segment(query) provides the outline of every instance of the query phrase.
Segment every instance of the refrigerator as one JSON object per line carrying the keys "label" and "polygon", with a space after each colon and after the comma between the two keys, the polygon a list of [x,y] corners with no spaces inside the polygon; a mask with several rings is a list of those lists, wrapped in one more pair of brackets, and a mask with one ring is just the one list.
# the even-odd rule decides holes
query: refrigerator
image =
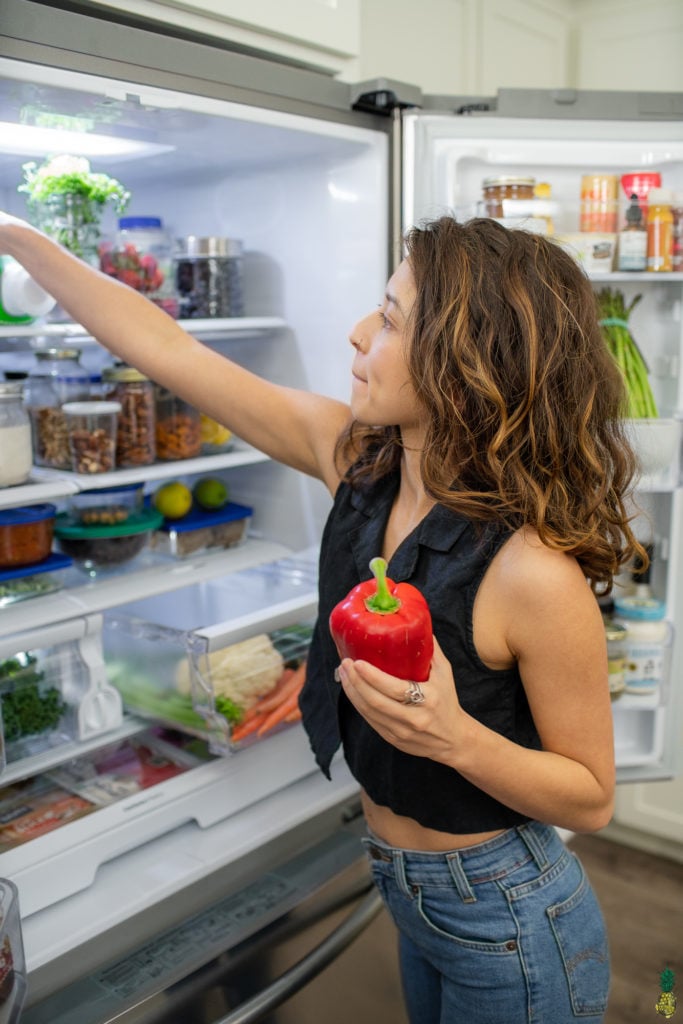
{"label": "refrigerator", "polygon": [[[211,657],[260,633],[277,639],[315,619],[317,546],[330,501],[321,485],[270,461],[237,439],[229,450],[98,475],[97,487],[140,485],[147,496],[164,481],[219,476],[250,516],[239,545],[177,558],[149,549],[121,570],[90,579],[74,565],[63,568],[62,588],[1,609],[0,660],[38,651],[72,709],[56,742],[6,760],[0,783],[27,799],[56,784],[70,792],[67,823],[1,849],[0,876],[8,885],[7,933],[15,954],[15,988],[0,1017],[30,1023],[285,1021],[296,1018],[297,994],[318,972],[350,969],[380,910],[363,858],[357,784],[337,757],[330,782],[316,771],[301,725],[294,723],[257,743],[236,746],[216,710]],[[224,236],[243,242],[244,316],[186,320],[187,329],[216,350],[275,381],[346,399],[351,361],[348,331],[381,299],[408,225],[448,212],[463,219],[481,213],[482,180],[496,175],[531,176],[552,186],[553,230],[567,236],[578,231],[581,176],[656,169],[667,187],[683,191],[683,95],[504,90],[494,97],[427,97],[413,86],[382,80],[351,86],[321,74],[225,50],[211,44],[97,17],[94,7],[60,11],[32,0],[5,0],[0,18],[0,122],[88,127],[93,134],[136,141],[137,154],[92,159],[93,167],[117,176],[132,192],[130,214],[159,216],[173,236]],[[652,593],[666,604],[669,631],[663,680],[654,695],[624,695],[613,703],[619,781],[663,780],[677,773],[682,734],[681,651],[683,636],[680,446],[683,273],[592,271],[596,285],[643,296],[633,316],[661,413],[676,422],[677,440],[670,462],[640,480],[638,531],[653,548]],[[28,373],[40,348],[74,346],[94,378],[112,360],[82,326],[63,320],[0,327],[0,371]],[[151,783],[81,814],[82,773],[124,752],[158,771]],[[135,703],[142,676],[162,688],[171,685],[180,660],[191,666],[191,695],[200,725],[180,731]],[[26,484],[0,490],[1,509],[53,502],[60,509],[93,485],[92,477],[36,467]],[[4,131],[0,139],[0,205],[22,217],[21,165],[37,154]],[[328,930],[308,948],[305,938],[321,924]],[[389,967],[376,986],[397,983]],[[116,219],[108,212],[102,229],[113,232]]]}

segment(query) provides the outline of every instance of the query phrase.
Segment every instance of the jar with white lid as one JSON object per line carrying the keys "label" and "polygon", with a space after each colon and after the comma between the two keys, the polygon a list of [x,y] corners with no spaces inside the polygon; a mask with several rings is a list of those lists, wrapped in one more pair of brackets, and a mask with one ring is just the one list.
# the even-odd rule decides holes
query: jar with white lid
{"label": "jar with white lid", "polygon": [[244,308],[242,282],[242,243],[238,240],[214,236],[205,237],[190,236],[177,240],[175,258],[175,282],[180,304],[180,318],[225,318],[242,316]]}
{"label": "jar with white lid", "polygon": [[24,483],[30,475],[32,464],[31,428],[28,413],[23,404],[23,387],[21,382],[0,382],[0,487],[7,487]]}
{"label": "jar with white lid", "polygon": [[665,682],[672,631],[669,623],[666,619],[666,605],[655,597],[634,595],[615,599],[615,621],[625,627],[627,632],[626,643],[626,662],[624,672],[625,693],[655,696],[659,694],[661,684]]}

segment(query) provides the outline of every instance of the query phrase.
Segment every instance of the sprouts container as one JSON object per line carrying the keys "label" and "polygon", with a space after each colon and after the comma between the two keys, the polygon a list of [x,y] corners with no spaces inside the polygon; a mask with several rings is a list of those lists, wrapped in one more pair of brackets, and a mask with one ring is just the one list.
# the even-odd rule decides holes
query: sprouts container
{"label": "sprouts container", "polygon": [[72,559],[65,555],[53,552],[41,564],[0,571],[0,609],[31,598],[42,596],[59,591],[64,586],[64,571],[72,565]]}

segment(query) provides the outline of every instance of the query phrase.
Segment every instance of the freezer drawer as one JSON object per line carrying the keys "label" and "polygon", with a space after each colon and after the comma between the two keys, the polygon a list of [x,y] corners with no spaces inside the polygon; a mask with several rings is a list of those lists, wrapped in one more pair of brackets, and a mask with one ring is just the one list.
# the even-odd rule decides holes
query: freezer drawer
{"label": "freezer drawer", "polygon": [[[57,985],[48,996],[32,1003],[22,1019],[27,1024],[72,1024],[76,1007],[79,1024],[100,1024],[115,1020],[124,1024],[201,1024],[237,1011],[239,1021],[278,1020],[270,1013],[347,947],[381,909],[372,885],[360,838],[363,828],[356,799],[340,803],[230,866],[230,870],[197,886],[192,897],[180,896],[185,907],[194,899],[194,908],[172,927],[153,933],[140,943],[129,942],[128,949],[64,985]],[[293,950],[308,930],[328,920],[337,924],[342,913],[341,925],[312,949],[294,963]]]}

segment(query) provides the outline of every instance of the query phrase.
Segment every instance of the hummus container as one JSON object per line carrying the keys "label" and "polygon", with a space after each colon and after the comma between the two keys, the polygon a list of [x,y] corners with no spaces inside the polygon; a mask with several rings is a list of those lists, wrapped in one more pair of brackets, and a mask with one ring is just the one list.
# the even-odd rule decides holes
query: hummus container
{"label": "hummus container", "polygon": [[38,563],[48,558],[51,552],[56,510],[55,505],[47,503],[17,508],[0,511],[0,569],[13,568]]}
{"label": "hummus container", "polygon": [[612,233],[577,232],[579,233],[565,234],[555,236],[555,240],[581,264],[587,273],[607,273],[612,271],[615,257],[617,235]]}

